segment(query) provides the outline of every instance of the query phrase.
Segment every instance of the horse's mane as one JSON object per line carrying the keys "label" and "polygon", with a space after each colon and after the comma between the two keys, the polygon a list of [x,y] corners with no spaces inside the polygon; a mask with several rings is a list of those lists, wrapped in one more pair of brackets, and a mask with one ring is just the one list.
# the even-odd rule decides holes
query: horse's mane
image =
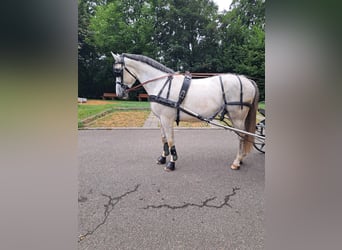
{"label": "horse's mane", "polygon": [[173,70],[167,67],[156,61],[155,60],[143,55],[139,55],[133,54],[124,53],[123,56],[128,58],[142,62],[147,64],[153,67],[166,73],[175,73]]}

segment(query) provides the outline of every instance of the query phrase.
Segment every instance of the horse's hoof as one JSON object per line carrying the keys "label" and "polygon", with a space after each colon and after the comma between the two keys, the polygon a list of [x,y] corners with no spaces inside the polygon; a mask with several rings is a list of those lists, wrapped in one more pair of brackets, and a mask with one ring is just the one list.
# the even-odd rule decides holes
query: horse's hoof
{"label": "horse's hoof", "polygon": [[239,170],[240,168],[240,166],[237,166],[233,164],[231,166],[232,171],[233,170]]}
{"label": "horse's hoof", "polygon": [[160,156],[157,160],[157,162],[156,163],[160,165],[162,165],[166,163],[166,157]]}
{"label": "horse's hoof", "polygon": [[165,168],[163,169],[168,172],[176,170],[175,169],[175,162],[168,162]]}

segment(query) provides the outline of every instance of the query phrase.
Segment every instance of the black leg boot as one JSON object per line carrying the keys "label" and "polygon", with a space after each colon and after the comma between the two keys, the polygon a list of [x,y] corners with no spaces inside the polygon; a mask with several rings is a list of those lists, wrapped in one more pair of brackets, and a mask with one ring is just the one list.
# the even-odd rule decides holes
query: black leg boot
{"label": "black leg boot", "polygon": [[178,158],[175,146],[173,145],[170,150],[171,156],[171,161],[167,163],[166,167],[164,169],[167,171],[174,171],[175,169],[175,162]]}
{"label": "black leg boot", "polygon": [[165,168],[163,169],[168,172],[176,170],[175,169],[175,162],[170,162],[172,161],[168,162]]}
{"label": "black leg boot", "polygon": [[166,157],[162,156],[160,156],[157,160],[157,162],[156,163],[160,165],[162,165],[166,163]]}
{"label": "black leg boot", "polygon": [[167,157],[170,153],[169,150],[168,143],[164,143],[163,150],[163,154],[158,158],[156,163],[160,165],[162,165],[166,163],[166,155]]}

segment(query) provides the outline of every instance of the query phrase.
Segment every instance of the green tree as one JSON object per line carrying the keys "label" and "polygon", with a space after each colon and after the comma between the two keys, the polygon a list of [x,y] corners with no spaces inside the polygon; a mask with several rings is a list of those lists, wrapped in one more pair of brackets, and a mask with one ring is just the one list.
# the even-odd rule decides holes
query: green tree
{"label": "green tree", "polygon": [[151,40],[153,29],[154,20],[151,11],[151,6],[148,1],[138,0],[127,0],[123,1],[119,0],[114,0],[104,5],[100,5],[96,7],[96,14],[91,18],[89,27],[91,34],[88,39],[89,43],[94,45],[105,54],[110,55],[110,51],[113,51],[117,53],[132,53],[149,55],[153,55],[153,44]]}
{"label": "green tree", "polygon": [[111,66],[113,60],[109,51],[117,53],[131,53],[147,55],[178,71],[205,72],[228,72],[242,74],[255,78],[260,87],[262,100],[264,97],[264,72],[265,4],[264,0],[234,0],[229,11],[219,14],[216,4],[211,0],[79,0],[79,93],[86,97],[98,97],[105,91],[115,91],[112,83]]}
{"label": "green tree", "polygon": [[229,72],[244,74],[256,80],[260,89],[260,96],[261,100],[264,100],[265,68],[265,31],[265,1],[261,0],[233,0],[230,11],[223,14],[220,21],[220,34],[222,42],[220,46],[221,56],[220,60],[223,70]]}
{"label": "green tree", "polygon": [[110,72],[110,65],[108,61],[103,60],[99,60],[101,57],[101,53],[94,44],[89,43],[89,38],[91,34],[89,28],[90,20],[95,13],[95,7],[105,2],[103,1],[95,1],[79,0],[78,3],[78,83],[78,95],[84,97],[93,98],[97,98],[102,95],[103,92],[113,91],[114,87],[112,83]]}
{"label": "green tree", "polygon": [[217,18],[217,7],[211,0],[155,0],[153,3],[156,21],[154,27],[154,42],[158,51],[157,55],[159,59],[173,69],[182,71],[187,70],[194,72],[208,68],[212,68],[209,62],[212,57],[216,54],[217,38],[216,40],[217,28],[216,22]]}

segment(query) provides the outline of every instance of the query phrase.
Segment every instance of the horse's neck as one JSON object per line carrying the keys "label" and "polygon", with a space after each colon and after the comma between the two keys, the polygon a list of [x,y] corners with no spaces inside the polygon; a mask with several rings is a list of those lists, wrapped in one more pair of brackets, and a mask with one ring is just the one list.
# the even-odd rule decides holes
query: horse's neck
{"label": "horse's neck", "polygon": [[144,85],[144,87],[146,91],[149,95],[154,94],[162,87],[160,84],[161,81],[165,81],[167,79],[157,79],[158,78],[163,76],[167,76],[168,74],[142,62],[137,61],[133,60],[128,60],[126,64],[133,72],[137,77],[141,84],[142,83],[143,83],[150,80],[156,79],[156,80],[157,81],[152,81]]}

